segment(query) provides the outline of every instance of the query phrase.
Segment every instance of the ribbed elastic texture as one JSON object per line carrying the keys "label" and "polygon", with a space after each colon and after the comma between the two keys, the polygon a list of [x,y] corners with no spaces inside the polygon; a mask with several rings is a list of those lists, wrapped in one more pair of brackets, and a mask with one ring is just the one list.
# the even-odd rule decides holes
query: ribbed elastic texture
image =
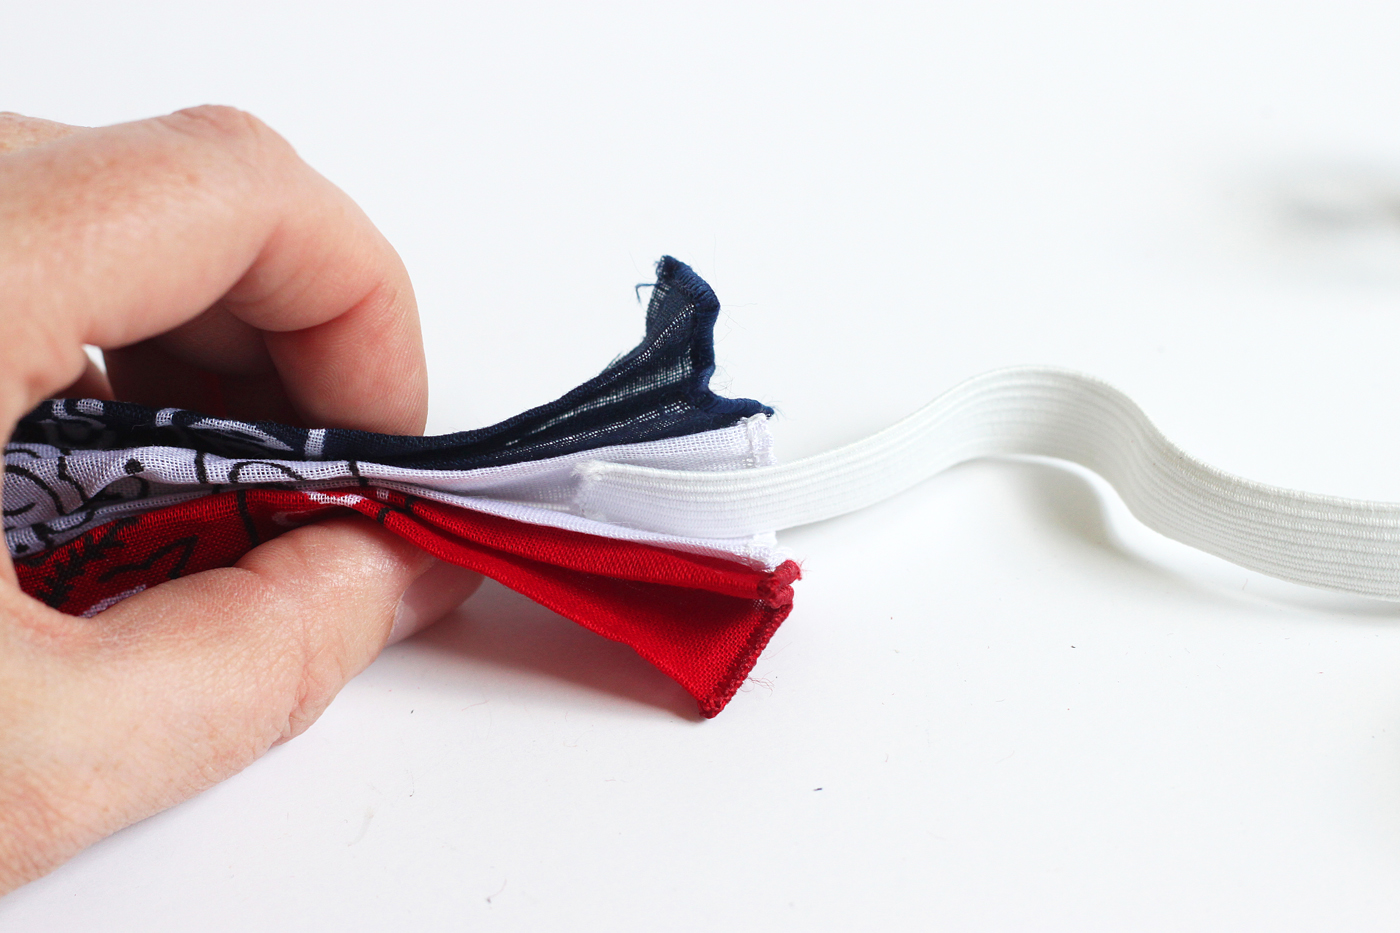
{"label": "ribbed elastic texture", "polygon": [[1098,379],[1057,368],[1024,367],[990,372],[964,382],[904,420],[860,442],[793,463],[741,471],[700,473],[591,462],[580,465],[579,509],[592,519],[672,534],[727,538],[821,521],[879,502],[953,465],[973,458],[1002,455],[1040,455],[1076,462],[1103,476],[1144,524],[1165,535],[1254,570],[1294,582],[1388,599],[1400,599],[1400,503],[1354,500],[1290,490],[1244,479],[1207,465],[1170,443],[1128,396]]}

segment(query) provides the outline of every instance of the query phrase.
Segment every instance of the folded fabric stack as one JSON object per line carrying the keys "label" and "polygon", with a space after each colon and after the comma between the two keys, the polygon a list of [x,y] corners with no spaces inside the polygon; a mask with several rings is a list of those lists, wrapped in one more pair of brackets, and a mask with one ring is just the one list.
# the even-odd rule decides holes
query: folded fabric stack
{"label": "folded fabric stack", "polygon": [[798,567],[779,552],[774,531],[841,515],[890,497],[957,463],[980,457],[1030,455],[1072,461],[1102,475],[1148,528],[1251,569],[1300,584],[1391,600],[1400,599],[1400,503],[1344,499],[1269,486],[1212,468],[1171,443],[1127,396],[1092,376],[1042,366],[999,370],[970,378],[896,424],[857,442],[792,463],[774,464],[765,420],[773,412],[756,401],[724,399],[709,391],[718,300],[688,267],[667,256],[659,264],[642,343],[595,378],[554,402],[481,430],[425,439],[231,421],[186,411],[89,400],[52,400],[24,418],[6,449],[3,497],[6,540],[25,591],[64,612],[90,616],[160,581],[233,563],[259,543],[307,521],[346,510],[362,513],[442,559],[477,570],[606,637],[626,643],[689,690],[706,716],[716,716],[736,691],[791,606]]}
{"label": "folded fabric stack", "polygon": [[769,409],[756,401],[718,397],[707,386],[714,369],[713,330],[720,306],[712,290],[687,266],[667,256],[659,263],[641,344],[564,397],[484,429],[434,437],[404,437],[234,421],[193,412],[87,399],[48,401],[23,419],[5,450],[4,521],[6,541],[25,592],[68,614],[91,616],[160,581],[232,564],[257,545],[315,518],[358,511],[445,561],[478,571],[606,637],[626,643],[689,691],[706,717],[715,716],[736,692],[774,631],[791,610],[798,565],[782,558],[772,531],[731,538],[690,536],[650,530],[666,522],[615,521],[589,501],[589,471],[608,464],[692,472],[729,472],[770,466]]}

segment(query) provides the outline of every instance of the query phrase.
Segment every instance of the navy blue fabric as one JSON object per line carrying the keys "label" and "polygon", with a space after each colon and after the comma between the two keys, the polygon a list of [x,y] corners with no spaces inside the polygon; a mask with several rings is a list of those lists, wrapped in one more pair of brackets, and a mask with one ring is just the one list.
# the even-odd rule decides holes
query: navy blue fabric
{"label": "navy blue fabric", "polygon": [[428,469],[469,469],[542,459],[603,446],[651,441],[726,427],[754,414],[773,412],[758,401],[717,397],[707,386],[714,370],[713,329],[720,307],[714,292],[686,265],[667,255],[657,263],[657,277],[647,311],[645,340],[594,378],[556,400],[487,428],[433,437],[392,436],[345,429],[327,429],[320,450],[307,451],[308,430],[279,424],[234,422],[184,410],[160,412],[130,403],[72,399],[45,403],[21,420],[12,440],[75,449],[116,449],[145,446],[178,446],[227,457],[257,456],[280,459],[354,460]]}

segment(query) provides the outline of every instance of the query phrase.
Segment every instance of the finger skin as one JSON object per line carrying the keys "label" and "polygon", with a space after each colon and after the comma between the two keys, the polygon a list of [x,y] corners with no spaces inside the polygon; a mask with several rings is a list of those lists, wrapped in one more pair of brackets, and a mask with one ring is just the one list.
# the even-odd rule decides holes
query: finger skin
{"label": "finger skin", "polygon": [[0,827],[0,894],[45,873],[89,844],[131,823],[175,804],[242,770],[273,745],[304,732],[347,681],[369,663],[388,639],[402,592],[435,563],[426,553],[358,515],[298,529],[257,548],[232,568],[197,574],[139,593],[90,621],[64,616],[10,591],[0,597],[0,611],[14,623],[0,628]]}
{"label": "finger skin", "polygon": [[77,380],[59,393],[58,397],[65,398],[82,398],[113,399],[110,384],[104,372],[89,359],[85,365],[84,370]]}
{"label": "finger skin", "polygon": [[[227,108],[198,108],[157,119],[89,130],[0,115],[0,362],[0,429],[9,430],[22,413],[59,390],[105,392],[108,388],[84,356],[84,343],[104,347],[115,395],[159,404],[204,390],[227,404],[227,413],[264,412],[309,424],[403,433],[421,432],[426,412],[426,377],[412,289],[397,255],[348,197],[300,161],[287,143],[253,117]],[[383,646],[394,625],[418,625],[476,584],[460,574],[434,574],[426,596],[405,600],[405,591],[435,563],[419,549],[358,515],[291,531],[249,552],[235,567],[187,576],[136,594],[89,620],[64,616],[19,593],[7,552],[0,557],[0,893],[40,876],[107,834],[188,798],[245,767],[272,746],[302,732]]]}
{"label": "finger skin", "polygon": [[[74,126],[0,110],[0,155],[40,145],[84,131],[84,127]],[[104,372],[89,360],[82,374],[70,385],[58,393],[59,397],[93,398],[112,399],[111,389]]]}
{"label": "finger skin", "polygon": [[284,140],[252,116],[230,108],[201,107],[150,120],[79,132],[0,156],[0,287],[8,311],[0,322],[0,372],[15,391],[0,393],[0,416],[11,420],[80,375],[82,343],[117,349],[155,338],[193,321],[213,306],[247,326],[212,346],[195,330],[163,338],[166,351],[207,362],[209,355],[254,360],[254,368],[268,361],[291,406],[305,423],[399,433],[419,433],[426,418],[426,373],[411,283],[396,253],[351,200],[303,163]]}
{"label": "finger skin", "polygon": [[484,579],[480,573],[435,559],[431,566],[416,580],[400,601],[387,643],[391,645],[403,641],[433,624],[455,609],[477,591]]}
{"label": "finger skin", "polygon": [[0,154],[11,152],[44,144],[83,131],[84,128],[32,117],[6,111],[0,111]]}

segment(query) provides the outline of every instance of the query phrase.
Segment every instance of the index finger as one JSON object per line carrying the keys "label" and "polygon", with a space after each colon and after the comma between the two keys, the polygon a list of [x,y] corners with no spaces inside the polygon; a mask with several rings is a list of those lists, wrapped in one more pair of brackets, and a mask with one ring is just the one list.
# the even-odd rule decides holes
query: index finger
{"label": "index finger", "polygon": [[135,344],[190,321],[215,304],[255,329],[293,406],[307,424],[400,433],[419,433],[427,416],[426,370],[411,283],[396,252],[349,197],[305,164],[282,138],[251,116],[230,108],[201,107],[154,119],[91,130],[0,157],[0,294],[6,295],[7,311],[0,322],[0,416],[13,419],[81,374],[83,343],[110,348]]}

